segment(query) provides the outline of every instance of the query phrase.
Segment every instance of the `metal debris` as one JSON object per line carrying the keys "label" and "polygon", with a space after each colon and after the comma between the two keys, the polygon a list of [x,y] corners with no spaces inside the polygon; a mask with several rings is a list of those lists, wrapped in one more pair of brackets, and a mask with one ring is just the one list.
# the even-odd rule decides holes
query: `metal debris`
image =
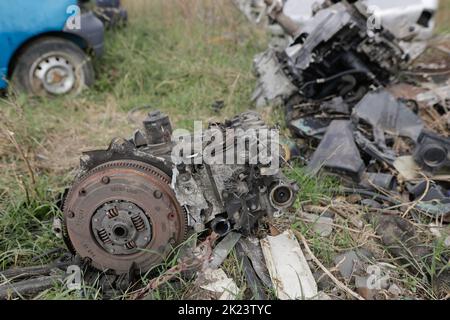
{"label": "metal debris", "polygon": [[[308,99],[323,99],[335,95],[343,96],[350,101],[358,101],[368,90],[372,86],[388,84],[408,62],[408,57],[390,32],[381,27],[370,31],[367,24],[368,15],[363,7],[356,3],[351,5],[345,2],[340,2],[318,11],[305,27],[295,34],[293,45],[281,52],[276,54],[277,68],[271,67],[278,72],[270,77],[261,78],[255,97],[257,101],[270,101],[271,97],[280,97],[286,100],[290,99],[292,95],[299,94]],[[296,87],[289,91],[287,87],[281,87],[278,93],[274,93],[277,83],[285,83],[287,80]],[[270,87],[270,91],[264,92],[259,89]],[[256,70],[264,67],[257,65]],[[263,83],[267,80],[271,82]]]}
{"label": "metal debris", "polygon": [[371,125],[375,139],[377,139],[376,144],[386,144],[383,136],[377,136],[385,133],[398,136],[408,137],[414,141],[418,141],[419,136],[424,128],[424,125],[419,116],[412,111],[402,102],[397,99],[386,90],[379,90],[369,93],[356,105],[353,112],[353,116],[356,121],[365,123]]}
{"label": "metal debris", "polygon": [[225,238],[216,245],[213,251],[212,258],[209,267],[214,270],[218,268],[223,262],[240,239],[242,235],[236,232],[229,232],[225,237]]}
{"label": "metal debris", "polygon": [[236,251],[237,257],[242,265],[243,270],[245,277],[248,286],[252,292],[254,299],[259,300],[266,300],[267,296],[264,285],[262,283],[261,279],[259,278],[254,266],[243,248],[243,245],[239,242],[236,247]]}
{"label": "metal debris", "polygon": [[[448,248],[450,238],[439,231],[442,226],[450,221],[450,133],[450,88],[447,66],[435,63],[412,65],[412,61],[424,51],[433,28],[434,7],[412,6],[403,20],[394,18],[400,14],[389,5],[370,15],[371,0],[335,3],[321,0],[316,7],[308,1],[234,0],[251,22],[260,23],[266,14],[270,17],[266,22],[273,36],[269,50],[254,59],[255,72],[260,80],[252,98],[258,107],[270,104],[283,106],[288,127],[301,143],[298,149],[311,175],[325,174],[339,177],[343,184],[342,193],[357,195],[353,201],[369,209],[366,218],[390,253],[412,273],[421,275],[440,289],[448,290],[450,278],[446,253],[431,261],[434,252],[420,241],[411,222],[397,214],[402,210],[420,224],[425,216],[433,222],[428,230]],[[152,296],[154,290],[183,274],[196,274],[195,287],[203,289],[206,298],[225,300],[237,299],[242,291],[220,267],[234,248],[248,287],[255,299],[268,299],[267,290],[274,288],[278,299],[331,299],[325,292],[320,292],[307,261],[292,230],[258,240],[254,235],[263,217],[278,217],[293,205],[298,187],[277,168],[271,168],[267,163],[285,160],[289,149],[271,138],[263,143],[258,136],[252,136],[241,153],[242,163],[227,164],[194,160],[199,156],[194,144],[223,151],[236,144],[241,134],[231,130],[269,130],[257,112],[247,112],[220,123],[210,123],[208,129],[217,131],[225,140],[196,141],[195,134],[187,133],[174,137],[168,116],[155,110],[143,122],[143,129],[136,131],[130,139],[114,139],[107,150],[95,150],[83,154],[75,181],[64,199],[64,221],[55,220],[53,227],[57,235],[61,235],[84,268],[104,271],[98,282],[106,292],[108,286],[125,292],[138,274],[146,272],[163,261],[192,233],[209,233],[204,241],[183,253],[176,264],[133,293],[132,298],[140,299]],[[389,267],[373,261],[372,253],[360,249],[345,252],[334,259],[336,269],[345,280],[356,287],[356,293],[335,277],[312,253],[304,237],[299,235],[309,256],[339,288],[357,299],[374,299],[381,289],[395,297],[402,295],[403,289],[386,281]],[[0,299],[33,294],[49,288],[64,277],[52,273],[68,263],[0,272],[6,282],[0,285]],[[310,208],[300,215],[320,237],[328,237],[333,233],[334,219]],[[126,13],[120,6],[120,1],[98,1],[99,15],[112,26],[126,22]],[[280,157],[269,152],[269,162],[252,162],[249,154],[253,146],[264,149],[273,144],[283,152]],[[185,147],[179,155],[183,162],[172,158],[180,140]],[[377,28],[370,27],[371,19],[387,16]],[[340,215],[359,229],[364,227],[351,216]],[[216,111],[223,109],[224,101],[216,101],[211,108]],[[430,276],[426,265],[433,265],[437,274]],[[373,275],[370,268],[378,268],[381,272]],[[396,83],[406,77],[408,83]],[[87,272],[86,278],[98,276]],[[394,204],[395,210],[386,209]]]}
{"label": "metal debris", "polygon": [[422,132],[418,140],[418,144],[414,153],[414,158],[418,165],[423,169],[427,171],[435,172],[447,169],[447,171],[450,170],[450,139],[448,138],[441,137],[435,134],[427,132]]}
{"label": "metal debris", "polygon": [[261,281],[265,288],[272,288],[272,284],[269,273],[266,266],[264,262],[264,257],[260,243],[259,239],[255,237],[248,237],[246,238],[241,238],[238,244],[238,252],[243,252],[246,257],[251,261],[252,268],[255,272],[257,276]]}
{"label": "metal debris", "polygon": [[344,176],[349,177],[355,181],[360,181],[362,175],[365,169],[365,165],[361,158],[356,144],[353,137],[352,125],[350,121],[340,120],[334,120],[329,126],[325,135],[308,164],[307,171],[314,175],[318,173],[321,168],[332,173],[340,174]]}
{"label": "metal debris", "polygon": [[382,237],[382,241],[396,257],[403,257],[404,259],[408,259],[408,257],[419,260],[426,255],[429,249],[420,242],[419,241],[412,225],[409,221],[398,216],[371,214],[366,214],[366,219],[373,224],[377,233]]}
{"label": "metal debris", "polygon": [[[82,158],[79,173],[64,202],[64,224],[67,231],[65,236],[70,248],[83,258],[90,258],[92,266],[100,270],[112,270],[119,274],[128,273],[132,267],[136,271],[144,272],[161,262],[174,248],[184,240],[189,229],[198,232],[209,229],[223,237],[234,230],[245,235],[251,234],[263,216],[277,216],[293,204],[297,190],[296,184],[285,178],[278,166],[271,167],[271,163],[282,163],[284,148],[269,136],[262,136],[270,131],[256,112],[245,112],[222,124],[216,123],[210,124],[209,131],[199,134],[188,133],[172,137],[172,129],[169,117],[155,110],[143,122],[144,129],[136,131],[132,139],[114,139],[108,149],[86,152]],[[218,157],[224,156],[228,149],[241,146],[245,148],[231,164],[208,159],[205,155],[198,161],[199,152],[215,151]],[[250,157],[252,150],[258,150],[260,154],[257,163]],[[250,144],[242,143],[251,132],[255,135]],[[206,138],[211,132],[223,138],[212,137]],[[268,156],[263,165],[261,158],[264,154]],[[193,150],[199,141],[201,150]],[[220,264],[220,259],[213,263],[217,268]]]}
{"label": "metal debris", "polygon": [[[370,15],[367,23],[374,28],[381,26],[387,29],[400,41],[400,45],[407,51],[413,60],[426,49],[426,41],[432,37],[435,25],[436,13],[439,3],[435,1],[409,0],[411,1],[396,0],[384,2],[377,0],[360,0],[360,4],[364,6]],[[307,28],[313,18],[322,10],[338,1],[320,0],[286,0],[282,1],[276,0],[233,0],[252,23],[260,23],[267,28],[271,36],[270,46],[277,50],[283,50],[293,42],[293,37],[298,31]],[[269,20],[262,19],[265,13],[270,16]]]}
{"label": "metal debris", "polygon": [[196,271],[203,272],[208,269],[209,264],[212,254],[212,248],[218,236],[217,234],[213,233],[197,246],[193,250],[191,255],[187,255],[181,258],[178,264],[167,270],[162,274],[157,277],[152,279],[145,287],[138,290],[133,294],[133,299],[142,299],[163,284],[169,281],[184,271]]}
{"label": "metal debris", "polygon": [[[287,124],[293,135],[298,138],[301,160],[307,163],[307,171],[312,175],[330,175],[339,178],[346,188],[339,189],[346,194],[359,193],[364,198],[362,202],[377,200],[381,208],[387,204],[399,205],[407,199],[415,202],[408,210],[417,222],[427,218],[442,218],[447,222],[449,218],[450,190],[448,175],[450,171],[450,140],[449,136],[450,84],[447,64],[415,63],[408,46],[400,34],[408,34],[408,29],[392,27],[401,21],[411,26],[423,21],[431,24],[417,26],[423,33],[415,39],[419,42],[430,37],[432,28],[433,11],[420,5],[414,8],[414,15],[396,20],[389,16],[378,28],[371,28],[369,22],[371,17],[367,11],[370,1],[356,1],[351,3],[343,2],[332,4],[327,2],[313,10],[309,19],[292,33],[292,26],[285,25],[285,30],[293,39],[291,45],[279,51],[269,50],[254,61],[259,81],[254,97],[257,106],[267,104],[281,104],[285,112]],[[282,17],[279,22],[282,26],[289,15],[277,4],[275,13],[271,13],[272,18]],[[399,12],[391,2],[374,15],[386,14],[388,6],[394,16]],[[401,75],[404,82],[398,83]],[[430,191],[423,185],[430,185]]]}
{"label": "metal debris", "polygon": [[255,73],[259,79],[257,87],[253,93],[252,100],[255,101],[257,107],[262,107],[269,103],[278,104],[283,103],[285,98],[290,96],[296,89],[295,85],[286,77],[282,68],[276,56],[275,52],[271,51],[267,51],[256,56],[253,61]]}
{"label": "metal debris", "polygon": [[[391,254],[407,267],[412,274],[419,275],[427,279],[439,290],[448,290],[450,287],[450,271],[448,268],[448,258],[445,251],[440,253],[433,252],[433,248],[421,242],[416,233],[414,226],[407,220],[401,217],[397,216],[374,214],[367,214],[366,218],[374,227],[382,242],[387,248]],[[432,278],[427,269],[429,265],[434,265],[436,272],[436,276]],[[434,253],[441,256],[434,257]]]}

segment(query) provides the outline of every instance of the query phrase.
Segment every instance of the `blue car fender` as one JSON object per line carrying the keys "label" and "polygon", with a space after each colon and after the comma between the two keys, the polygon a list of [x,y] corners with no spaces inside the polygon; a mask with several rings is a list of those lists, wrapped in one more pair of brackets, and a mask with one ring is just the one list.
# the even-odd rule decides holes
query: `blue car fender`
{"label": "blue car fender", "polygon": [[[44,35],[58,34],[74,41],[82,47],[88,46],[98,55],[102,54],[103,48],[104,27],[102,22],[90,12],[80,14],[77,0],[0,0],[0,89],[7,87],[6,78],[11,72],[11,61],[24,45]],[[71,28],[69,22],[76,14],[80,15],[79,19],[80,23],[78,28]]]}

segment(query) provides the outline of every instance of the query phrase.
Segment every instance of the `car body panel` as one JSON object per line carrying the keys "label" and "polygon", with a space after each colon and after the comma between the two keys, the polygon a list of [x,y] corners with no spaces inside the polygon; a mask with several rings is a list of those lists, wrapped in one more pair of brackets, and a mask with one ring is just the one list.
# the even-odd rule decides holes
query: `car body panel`
{"label": "car body panel", "polygon": [[[74,40],[76,35],[81,39],[98,54],[102,54],[104,27],[100,20],[90,13],[81,14],[81,30],[68,30],[67,25],[68,19],[79,13],[73,6],[78,6],[78,0],[0,0],[0,90],[7,87],[7,78],[10,73],[11,61],[22,46],[26,44],[31,40],[36,39],[40,36],[44,35],[53,34],[68,35],[67,38]],[[78,45],[83,46],[79,42]]]}

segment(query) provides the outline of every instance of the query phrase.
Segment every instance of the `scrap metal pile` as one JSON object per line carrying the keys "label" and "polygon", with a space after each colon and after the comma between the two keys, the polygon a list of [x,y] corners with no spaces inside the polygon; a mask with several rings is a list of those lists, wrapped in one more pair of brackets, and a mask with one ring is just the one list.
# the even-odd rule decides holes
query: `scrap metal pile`
{"label": "scrap metal pile", "polygon": [[[314,174],[321,172],[337,176],[350,188],[383,203],[388,198],[387,204],[417,201],[416,207],[429,216],[450,221],[450,189],[448,174],[450,154],[449,119],[450,84],[448,80],[448,69],[440,70],[439,76],[429,77],[425,80],[411,72],[411,57],[392,33],[382,27],[372,29],[367,22],[370,17],[361,2],[351,4],[344,1],[323,8],[302,28],[297,30],[292,45],[282,52],[269,50],[254,59],[259,82],[254,98],[258,106],[273,103],[284,105],[287,125],[298,139],[303,161],[307,164],[307,170]],[[425,114],[433,114],[432,118],[421,116]]]}
{"label": "scrap metal pile", "polygon": [[[436,22],[435,19],[439,4],[439,0],[394,0],[390,1],[370,0],[359,0],[371,15],[367,21],[372,26],[377,27],[381,25],[386,28],[398,39],[401,46],[415,56],[420,54],[426,46],[426,40],[432,37]],[[331,4],[339,2],[339,0],[233,0],[236,5],[253,24],[265,26],[270,34],[270,41],[269,46],[276,51],[282,51],[292,43],[297,36],[296,31],[305,29],[316,14]],[[264,19],[266,13],[270,19]],[[351,4],[356,0],[350,0]]]}
{"label": "scrap metal pile", "polygon": [[[447,42],[436,42],[427,49],[426,40],[431,37],[437,3],[430,4],[434,9],[417,2],[414,10],[402,12],[393,8],[388,15],[374,16],[366,4],[376,5],[378,1],[321,1],[321,6],[312,8],[313,14],[308,20],[296,21],[291,17],[295,15],[287,5],[296,1],[278,1],[266,0],[267,11],[272,21],[281,27],[286,38],[291,39],[289,45],[283,45],[283,41],[272,41],[269,50],[255,57],[254,63],[258,82],[253,98],[257,106],[281,105],[284,110],[287,126],[297,141],[301,161],[311,176],[331,176],[340,181],[339,193],[352,197],[359,196],[354,203],[370,213],[363,218],[373,225],[376,233],[392,255],[408,265],[413,261],[423,261],[425,265],[431,265],[432,248],[428,247],[418,239],[416,225],[429,225],[434,236],[444,239],[439,232],[450,222],[450,52]],[[347,282],[354,278],[357,292],[370,300],[376,290],[368,289],[366,272],[348,266],[338,269]],[[444,251],[437,260],[439,277],[428,279],[433,286],[448,294],[450,285],[448,252]],[[305,206],[303,215],[306,221],[312,221],[320,235],[330,234],[329,217],[307,214],[329,212],[326,206],[319,212]],[[342,255],[343,260],[361,260],[354,251]],[[408,272],[426,274],[425,267],[410,267]],[[339,207],[339,201],[332,200],[331,206]],[[338,267],[343,262],[336,258],[335,262]],[[448,248],[450,236],[443,244]],[[346,216],[351,224],[354,217]]]}

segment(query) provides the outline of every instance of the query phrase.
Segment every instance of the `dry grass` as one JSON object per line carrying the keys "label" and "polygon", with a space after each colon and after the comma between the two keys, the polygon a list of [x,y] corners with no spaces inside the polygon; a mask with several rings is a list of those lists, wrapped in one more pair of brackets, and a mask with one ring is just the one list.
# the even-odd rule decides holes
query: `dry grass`
{"label": "dry grass", "polygon": [[448,0],[440,0],[440,6],[437,17],[437,31],[440,33],[450,34],[450,1]]}

